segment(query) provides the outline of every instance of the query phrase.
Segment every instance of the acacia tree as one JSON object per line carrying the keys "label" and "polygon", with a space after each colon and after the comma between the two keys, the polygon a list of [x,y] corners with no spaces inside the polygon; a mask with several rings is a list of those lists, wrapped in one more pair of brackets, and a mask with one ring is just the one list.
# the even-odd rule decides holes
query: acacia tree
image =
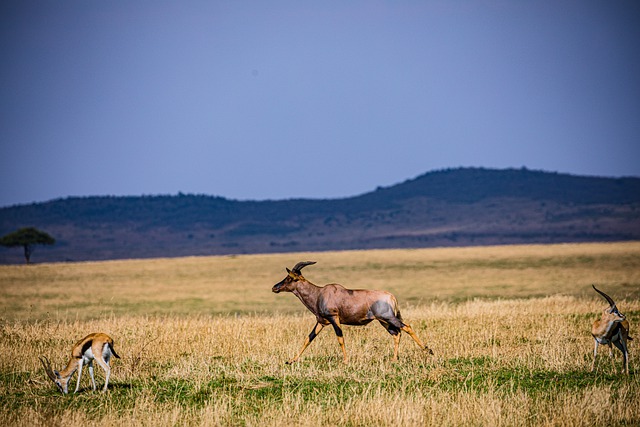
{"label": "acacia tree", "polygon": [[34,245],[52,245],[55,243],[55,239],[48,234],[33,227],[28,227],[26,228],[22,228],[12,233],[10,233],[0,238],[0,245],[7,247],[23,247],[26,263],[29,264],[34,247]]}

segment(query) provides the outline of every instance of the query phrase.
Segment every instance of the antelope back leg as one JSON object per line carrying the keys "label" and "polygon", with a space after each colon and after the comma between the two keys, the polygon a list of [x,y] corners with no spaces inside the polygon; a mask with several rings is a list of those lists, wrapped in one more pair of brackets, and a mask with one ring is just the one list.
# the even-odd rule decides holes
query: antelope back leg
{"label": "antelope back leg", "polygon": [[433,351],[425,345],[422,342],[417,336],[410,325],[406,324],[402,327],[403,331],[407,332],[420,348],[424,349],[426,351],[430,354],[433,354]]}
{"label": "antelope back leg", "polygon": [[[380,323],[394,339],[394,350],[393,361],[397,361],[398,357],[398,352],[401,334],[401,326],[394,326],[386,321],[381,319],[377,319]],[[399,323],[401,325],[403,324],[400,321]]]}
{"label": "antelope back leg", "polygon": [[398,352],[401,335],[402,334],[398,333],[394,335],[392,335],[394,340],[394,355],[392,360],[395,361],[399,360],[398,359]]}
{"label": "antelope back leg", "polygon": [[399,313],[393,305],[382,302],[372,305],[372,310],[379,321],[384,324],[386,323],[401,331],[404,331],[409,334],[419,347],[429,352],[429,354],[433,354],[433,351],[424,345],[414,332],[410,325],[403,322]]}

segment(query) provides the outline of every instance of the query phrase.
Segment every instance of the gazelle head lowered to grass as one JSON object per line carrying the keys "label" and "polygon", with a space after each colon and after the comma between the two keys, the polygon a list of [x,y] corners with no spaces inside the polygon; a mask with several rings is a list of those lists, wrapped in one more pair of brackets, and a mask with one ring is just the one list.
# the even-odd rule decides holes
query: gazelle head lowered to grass
{"label": "gazelle head lowered to grass", "polygon": [[594,371],[598,347],[601,344],[608,345],[610,350],[610,356],[613,362],[613,355],[612,344],[616,346],[623,354],[623,372],[628,374],[628,352],[627,341],[632,340],[629,336],[629,324],[624,314],[620,313],[615,303],[612,298],[592,285],[594,290],[604,297],[610,305],[602,311],[601,319],[594,321],[592,325],[592,335],[595,341],[594,348],[594,353],[591,371]]}
{"label": "gazelle head lowered to grass", "polygon": [[77,384],[74,393],[79,390],[82,371],[84,365],[89,365],[89,371],[92,383],[92,389],[96,391],[96,387],[93,370],[93,363],[94,359],[105,371],[105,381],[103,392],[107,390],[111,370],[109,364],[111,356],[120,357],[115,351],[113,347],[113,339],[104,333],[93,333],[78,341],[73,347],[71,353],[71,357],[64,369],[60,372],[51,368],[51,364],[45,356],[39,358],[47,375],[56,385],[62,394],[67,394],[70,380],[74,373],[78,370]]}

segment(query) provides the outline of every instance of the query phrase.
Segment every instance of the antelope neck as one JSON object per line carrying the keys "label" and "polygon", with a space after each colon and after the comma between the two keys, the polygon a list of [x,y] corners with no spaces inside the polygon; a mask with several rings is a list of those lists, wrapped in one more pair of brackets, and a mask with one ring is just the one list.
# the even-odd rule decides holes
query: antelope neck
{"label": "antelope neck", "polygon": [[315,314],[317,314],[317,302],[320,288],[310,282],[306,281],[300,281],[292,292],[309,310]]}

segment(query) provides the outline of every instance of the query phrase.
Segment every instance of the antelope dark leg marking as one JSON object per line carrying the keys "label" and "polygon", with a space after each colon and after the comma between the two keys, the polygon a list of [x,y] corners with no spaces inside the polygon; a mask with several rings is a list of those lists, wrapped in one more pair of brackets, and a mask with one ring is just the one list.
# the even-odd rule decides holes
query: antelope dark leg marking
{"label": "antelope dark leg marking", "polygon": [[319,323],[316,324],[309,335],[305,340],[300,350],[296,356],[288,361],[287,364],[291,364],[297,361],[302,354],[308,346],[324,327],[325,326]]}
{"label": "antelope dark leg marking", "polygon": [[323,327],[324,326],[318,323],[317,323],[312,330],[308,337],[308,342],[311,343],[322,329]]}
{"label": "antelope dark leg marking", "polygon": [[337,336],[338,341],[343,353],[343,359],[344,363],[348,363],[348,359],[344,342],[343,332],[342,331],[339,320],[335,317],[328,317],[327,319],[332,325]]}
{"label": "antelope dark leg marking", "polygon": [[338,337],[342,337],[344,335],[343,334],[342,330],[338,321],[336,321],[334,317],[329,317],[328,319],[329,321],[332,325],[336,334]]}

